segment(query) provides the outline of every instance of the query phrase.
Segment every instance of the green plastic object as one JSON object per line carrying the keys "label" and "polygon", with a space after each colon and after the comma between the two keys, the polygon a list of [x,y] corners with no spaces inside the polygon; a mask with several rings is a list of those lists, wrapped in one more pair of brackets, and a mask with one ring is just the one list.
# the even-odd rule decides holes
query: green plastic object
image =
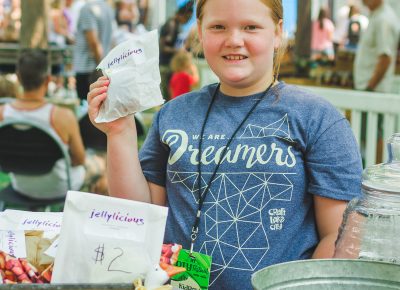
{"label": "green plastic object", "polygon": [[260,270],[254,273],[251,280],[254,290],[318,290],[326,290],[330,289],[337,290],[389,290],[400,289],[400,265],[381,262],[362,260],[340,259],[325,259],[321,260],[305,260],[283,263],[270,266]]}

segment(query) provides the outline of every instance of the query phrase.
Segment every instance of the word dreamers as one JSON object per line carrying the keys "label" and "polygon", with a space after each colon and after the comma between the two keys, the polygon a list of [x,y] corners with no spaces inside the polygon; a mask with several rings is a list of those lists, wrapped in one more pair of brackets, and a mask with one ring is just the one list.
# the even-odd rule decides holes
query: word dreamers
{"label": "word dreamers", "polygon": [[123,52],[120,56],[116,57],[110,62],[108,64],[108,68],[116,64],[118,64],[123,60],[129,57],[130,55],[135,54],[140,54],[144,51],[140,48],[138,49],[133,49],[135,50],[128,49],[128,51]]}
{"label": "word dreamers", "polygon": [[[171,153],[168,162],[171,165],[177,162],[185,153],[189,153],[189,160],[192,165],[197,165],[201,160],[201,164],[207,165],[209,164],[228,163],[235,164],[244,160],[246,168],[251,168],[258,164],[264,165],[270,163],[274,163],[279,166],[284,166],[290,168],[294,167],[296,164],[296,158],[292,146],[280,148],[279,145],[274,142],[270,144],[261,144],[257,147],[244,144],[238,144],[235,146],[230,147],[222,146],[221,147],[211,146],[205,147],[202,152],[201,156],[199,156],[199,150],[192,145],[190,145],[188,135],[183,130],[167,130],[163,136],[162,141],[171,148]],[[221,154],[226,151],[224,156]]]}
{"label": "word dreamers", "polygon": [[27,225],[36,226],[37,228],[42,227],[59,228],[61,227],[61,224],[57,222],[52,222],[48,220],[40,221],[42,220],[36,219],[32,219],[34,220],[29,219],[25,219],[22,223],[22,225]]}
{"label": "word dreamers", "polygon": [[144,223],[145,223],[143,218],[133,217],[129,216],[129,213],[124,214],[113,212],[111,213],[107,211],[98,211],[94,209],[93,210],[90,215],[91,220],[95,218],[100,219],[105,219],[107,223],[108,222],[113,221],[117,221],[131,223],[135,223],[138,225],[144,225]]}

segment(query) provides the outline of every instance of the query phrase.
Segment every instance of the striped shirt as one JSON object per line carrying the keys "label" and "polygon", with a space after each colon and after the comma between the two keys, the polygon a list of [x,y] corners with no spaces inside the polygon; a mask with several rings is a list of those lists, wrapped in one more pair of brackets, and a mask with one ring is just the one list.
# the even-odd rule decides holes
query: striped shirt
{"label": "striped shirt", "polygon": [[74,71],[77,73],[90,73],[96,68],[97,64],[93,56],[90,51],[89,45],[86,39],[85,33],[88,31],[95,31],[103,49],[104,56],[111,50],[113,23],[115,21],[113,9],[109,6],[105,0],[90,0],[81,9],[78,21],[76,35],[75,34],[76,42],[74,47],[73,60]]}

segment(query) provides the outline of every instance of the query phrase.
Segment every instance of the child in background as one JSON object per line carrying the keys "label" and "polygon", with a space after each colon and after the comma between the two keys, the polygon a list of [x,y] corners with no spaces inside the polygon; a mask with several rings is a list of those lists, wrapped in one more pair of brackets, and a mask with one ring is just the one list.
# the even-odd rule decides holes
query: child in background
{"label": "child in background", "polygon": [[132,148],[137,148],[137,133],[132,115],[107,123],[95,123],[101,104],[107,96],[108,79],[102,76],[92,85],[88,95],[89,115],[94,125],[105,133],[108,139],[108,171],[110,195],[169,207],[164,243],[181,243],[186,250],[193,246],[194,251],[213,256],[209,290],[236,290],[251,289],[251,274],[267,266],[288,261],[313,258],[331,258],[334,253],[334,246],[347,202],[361,194],[361,160],[357,144],[347,120],[328,102],[310,92],[277,80],[280,60],[282,54],[283,14],[282,0],[198,0],[196,8],[199,37],[206,60],[220,82],[186,94],[164,105],[156,115],[139,154]]}
{"label": "child in background", "polygon": [[169,83],[170,97],[172,99],[176,98],[176,97],[191,91],[195,85],[197,85],[199,78],[197,67],[193,64],[192,59],[191,53],[183,50],[175,54],[171,61],[171,68],[173,72]]}

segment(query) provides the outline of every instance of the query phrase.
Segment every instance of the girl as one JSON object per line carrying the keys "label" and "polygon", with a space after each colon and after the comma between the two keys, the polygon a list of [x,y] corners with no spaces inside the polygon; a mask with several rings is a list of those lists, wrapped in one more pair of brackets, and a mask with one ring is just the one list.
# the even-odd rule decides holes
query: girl
{"label": "girl", "polygon": [[312,37],[311,42],[312,56],[312,60],[317,61],[333,61],[334,59],[333,33],[335,28],[333,22],[329,19],[328,14],[329,14],[327,8],[321,8],[317,20],[312,23]]}
{"label": "girl", "polygon": [[191,53],[184,50],[181,50],[175,54],[171,61],[171,68],[173,73],[169,82],[169,88],[171,100],[185,93],[190,92],[193,88],[199,81],[199,77],[197,67],[193,64],[192,59]]}
{"label": "girl", "polygon": [[[251,289],[250,277],[253,272],[272,264],[299,259],[332,257],[337,233],[347,201],[360,194],[361,162],[356,142],[346,119],[326,101],[306,91],[277,81],[279,48],[282,42],[282,0],[198,0],[197,5],[198,33],[207,62],[219,78],[220,83],[207,86],[196,92],[189,93],[164,105],[156,116],[140,154],[131,148],[137,145],[135,126],[133,116],[110,122],[95,125],[108,135],[108,174],[111,195],[170,207],[165,242],[177,242],[188,248],[193,244],[195,250],[212,256],[210,289]],[[92,120],[97,116],[101,103],[106,99],[108,80],[103,77],[92,85],[88,95],[90,116]]]}

